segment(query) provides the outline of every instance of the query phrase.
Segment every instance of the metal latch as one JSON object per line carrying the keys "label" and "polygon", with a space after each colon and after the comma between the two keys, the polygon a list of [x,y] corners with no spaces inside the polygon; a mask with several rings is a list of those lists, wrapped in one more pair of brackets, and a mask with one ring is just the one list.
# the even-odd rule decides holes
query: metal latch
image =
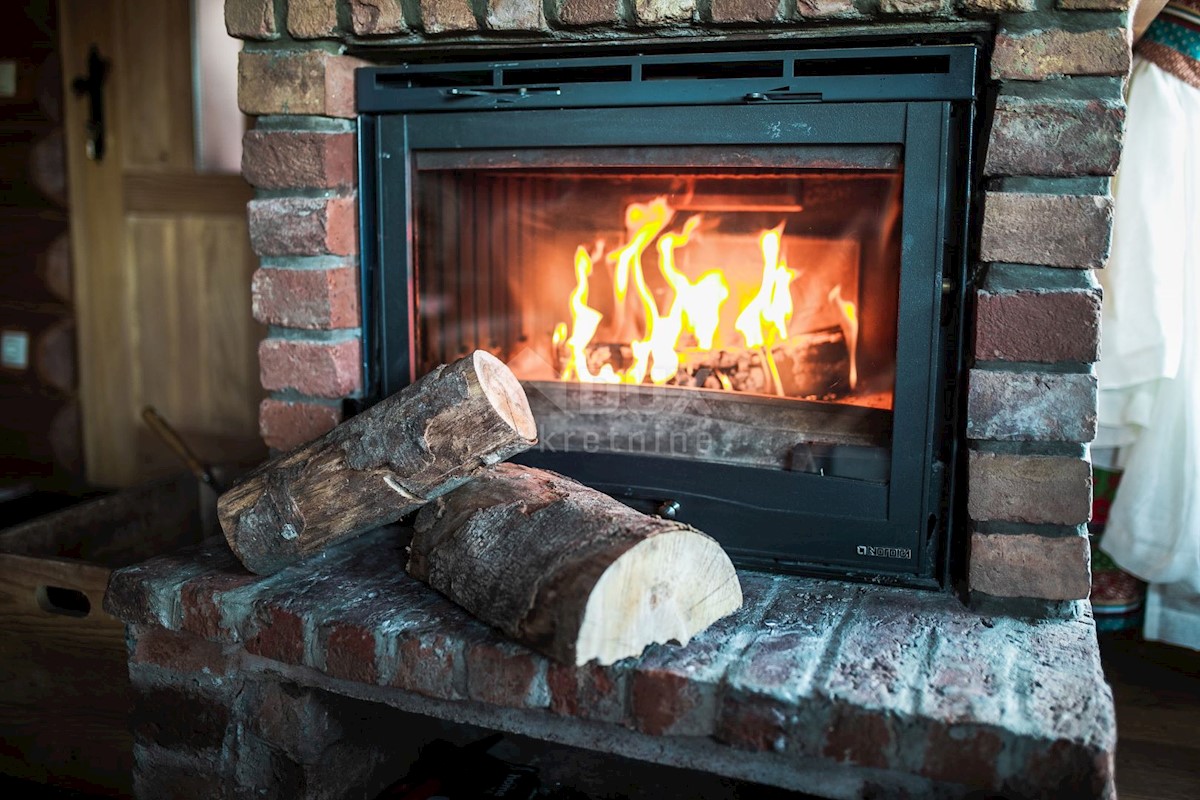
{"label": "metal latch", "polygon": [[519,99],[534,95],[561,95],[561,87],[523,87],[497,87],[461,88],[456,87],[443,90],[442,95],[448,99],[459,99],[473,97],[493,97],[499,102],[514,102]]}
{"label": "metal latch", "polygon": [[816,92],[771,91],[773,92],[752,92],[744,95],[743,100],[747,102],[794,102],[798,103],[809,102],[819,102],[823,101],[823,94]]}

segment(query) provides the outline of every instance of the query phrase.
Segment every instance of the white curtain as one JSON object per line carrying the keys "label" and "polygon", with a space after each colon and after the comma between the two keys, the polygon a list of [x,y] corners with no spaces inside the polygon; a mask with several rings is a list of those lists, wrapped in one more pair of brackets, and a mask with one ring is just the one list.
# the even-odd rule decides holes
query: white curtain
{"label": "white curtain", "polygon": [[1100,406],[1098,447],[1119,446],[1124,470],[1100,545],[1122,568],[1149,583],[1144,636],[1200,650],[1200,91],[1138,58],[1128,86],[1128,111],[1125,150],[1116,184],[1113,252],[1107,268],[1099,273],[1104,292],[1101,362],[1098,367]]}

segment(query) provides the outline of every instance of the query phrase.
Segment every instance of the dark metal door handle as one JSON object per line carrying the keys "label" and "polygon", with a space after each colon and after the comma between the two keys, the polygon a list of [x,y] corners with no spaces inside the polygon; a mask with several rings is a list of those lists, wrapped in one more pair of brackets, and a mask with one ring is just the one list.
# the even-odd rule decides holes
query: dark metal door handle
{"label": "dark metal door handle", "polygon": [[779,90],[766,92],[752,92],[744,95],[743,100],[747,102],[820,102],[824,99],[820,92],[796,92]]}
{"label": "dark metal door handle", "polygon": [[102,161],[105,151],[105,131],[103,89],[110,67],[109,61],[101,57],[97,47],[93,44],[89,49],[87,63],[87,73],[74,79],[72,83],[72,89],[76,96],[89,98],[89,112],[86,126],[87,136],[86,146],[87,158],[96,161]]}

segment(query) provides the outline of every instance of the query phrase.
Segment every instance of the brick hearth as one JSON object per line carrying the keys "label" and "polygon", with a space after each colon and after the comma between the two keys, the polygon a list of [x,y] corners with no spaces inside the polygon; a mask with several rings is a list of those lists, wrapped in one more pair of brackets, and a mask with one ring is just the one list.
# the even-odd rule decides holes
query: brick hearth
{"label": "brick hearth", "polygon": [[[386,721],[392,708],[833,797],[961,797],[973,791],[1001,791],[1005,797],[1103,797],[1112,792],[1113,706],[1101,672],[1092,620],[1083,602],[1055,620],[1025,621],[973,613],[949,595],[742,572],[745,606],[683,647],[665,644],[609,667],[558,665],[507,640],[404,572],[406,530],[379,530],[266,579],[246,574],[221,541],[119,571],[110,585],[105,607],[130,625],[131,676],[139,697],[134,722],[139,797],[177,796],[188,786],[192,797],[270,796],[295,798],[359,796],[398,777]],[[338,703],[318,698],[328,695],[358,699],[339,720]]]}

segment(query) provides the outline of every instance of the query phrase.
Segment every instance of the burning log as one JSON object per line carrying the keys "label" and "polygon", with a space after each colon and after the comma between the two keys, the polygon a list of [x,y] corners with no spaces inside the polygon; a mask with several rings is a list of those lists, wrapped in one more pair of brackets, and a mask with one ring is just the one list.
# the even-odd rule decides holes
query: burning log
{"label": "burning log", "polygon": [[[852,389],[853,359],[843,330],[831,329],[794,335],[770,348],[771,359],[766,358],[765,348],[735,348],[719,350],[701,350],[685,349],[679,353],[679,366],[675,375],[666,385],[713,389],[760,394],[779,394],[784,397],[829,400],[847,396]],[[630,345],[592,344],[587,347],[588,364],[592,374],[599,374],[605,364],[613,364],[618,373],[634,360]],[[777,388],[773,379],[770,361],[774,362],[780,384]],[[560,353],[559,361],[564,364],[564,356]]]}
{"label": "burning log", "polygon": [[680,522],[644,515],[603,494],[555,473],[504,463],[479,474],[474,480],[426,506],[417,516],[407,571],[509,636],[561,662],[578,665],[596,659],[601,665],[639,654],[648,644],[673,640],[683,642],[742,605],[741,587],[731,562],[715,540]]}
{"label": "burning log", "polygon": [[342,424],[323,437],[264,464],[218,498],[218,516],[230,546],[249,571],[268,575],[333,543],[396,520],[434,498],[464,483],[483,467],[504,460],[536,444],[536,425],[521,385],[505,365],[487,352],[477,351],[449,366],[441,365],[415,383]]}

